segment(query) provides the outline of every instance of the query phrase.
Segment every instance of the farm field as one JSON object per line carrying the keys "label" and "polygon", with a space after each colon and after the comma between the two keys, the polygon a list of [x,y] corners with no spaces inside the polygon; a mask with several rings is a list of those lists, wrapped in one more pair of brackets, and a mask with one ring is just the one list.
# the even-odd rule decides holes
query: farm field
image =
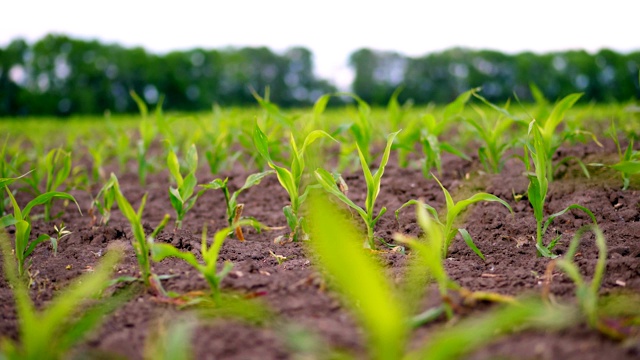
{"label": "farm field", "polygon": [[[635,104],[603,105],[577,104],[579,93],[553,103],[489,105],[477,90],[470,90],[446,107],[415,107],[392,100],[387,108],[372,108],[356,97],[351,108],[325,109],[329,96],[322,97],[312,109],[283,110],[259,95],[256,108],[214,108],[210,113],[166,114],[139,101],[140,116],[57,119],[0,119],[0,209],[3,275],[0,279],[0,358],[131,358],[318,359],[330,358],[491,359],[630,359],[640,357],[640,112]],[[50,317],[33,318],[34,311],[57,310]]]}

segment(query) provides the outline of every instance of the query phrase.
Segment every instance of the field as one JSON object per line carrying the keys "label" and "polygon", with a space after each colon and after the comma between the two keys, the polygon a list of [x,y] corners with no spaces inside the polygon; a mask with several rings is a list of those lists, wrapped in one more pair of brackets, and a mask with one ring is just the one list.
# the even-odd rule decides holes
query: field
{"label": "field", "polygon": [[494,105],[472,89],[447,106],[415,108],[392,99],[387,108],[371,108],[355,96],[351,108],[325,109],[329,96],[322,97],[312,109],[283,110],[256,94],[259,107],[220,109],[198,114],[165,114],[138,101],[140,116],[57,119],[1,119],[0,215],[3,275],[0,279],[0,358],[127,358],[322,359],[326,358],[429,359],[628,359],[640,357],[640,116],[635,104],[580,105],[578,93],[551,103]]}

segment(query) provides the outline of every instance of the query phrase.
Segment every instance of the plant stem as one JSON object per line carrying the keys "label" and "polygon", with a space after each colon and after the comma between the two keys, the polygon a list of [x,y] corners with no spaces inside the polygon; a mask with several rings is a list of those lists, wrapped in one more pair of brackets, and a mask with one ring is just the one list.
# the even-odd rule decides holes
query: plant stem
{"label": "plant stem", "polygon": [[[536,240],[539,247],[544,247],[543,242],[542,223],[542,219],[538,220],[536,220],[537,225],[536,232]],[[541,252],[538,249],[537,253],[538,257],[542,256]]]}

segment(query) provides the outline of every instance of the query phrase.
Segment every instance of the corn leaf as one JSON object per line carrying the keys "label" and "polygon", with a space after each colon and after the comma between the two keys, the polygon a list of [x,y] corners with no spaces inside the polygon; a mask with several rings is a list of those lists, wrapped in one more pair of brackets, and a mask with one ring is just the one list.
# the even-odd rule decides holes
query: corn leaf
{"label": "corn leaf", "polygon": [[366,255],[361,246],[359,233],[348,220],[339,216],[339,211],[324,198],[313,197],[310,212],[312,240],[309,244],[318,256],[318,265],[331,276],[332,282],[351,307],[362,324],[367,334],[371,358],[380,359],[392,359],[399,358],[404,349],[408,320],[399,302],[395,300],[395,296],[381,269],[374,260]]}

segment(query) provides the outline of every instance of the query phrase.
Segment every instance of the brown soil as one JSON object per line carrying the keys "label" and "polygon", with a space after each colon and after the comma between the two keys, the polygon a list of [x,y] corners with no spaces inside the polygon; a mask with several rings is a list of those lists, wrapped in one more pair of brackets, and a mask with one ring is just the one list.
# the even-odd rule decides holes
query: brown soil
{"label": "brown soil", "polygon": [[[301,355],[290,343],[291,334],[305,333],[323,344],[318,349],[335,348],[364,356],[365,350],[362,334],[349,313],[330,290],[325,290],[303,243],[274,244],[274,238],[284,233],[246,231],[247,241],[227,240],[219,257],[234,263],[234,271],[224,280],[223,289],[262,301],[274,314],[273,319],[257,324],[230,319],[202,320],[192,341],[196,358],[252,359],[288,359]],[[466,161],[445,156],[443,182],[457,198],[479,191],[490,192],[508,201],[515,211],[513,216],[497,203],[478,204],[468,212],[464,224],[487,259],[483,262],[458,237],[452,246],[446,264],[449,275],[463,286],[473,290],[492,291],[509,295],[540,294],[545,269],[550,260],[537,257],[532,235],[536,232],[533,212],[527,200],[514,201],[513,194],[525,194],[528,182],[518,161],[510,159],[501,175],[484,175]],[[570,167],[551,187],[546,212],[551,214],[575,202],[593,210],[606,237],[609,253],[601,293],[605,295],[621,290],[640,292],[640,193],[637,179],[630,190],[622,191],[620,179],[608,171],[597,172],[592,179],[584,179],[577,168]],[[72,192],[80,202],[84,217],[68,207],[60,220],[74,233],[60,242],[58,255],[54,257],[50,248],[43,244],[35,250],[31,271],[36,281],[31,293],[38,306],[44,306],[59,289],[94,264],[110,242],[120,240],[129,244],[132,236],[128,223],[116,209],[109,226],[91,226],[87,211],[91,200],[88,192]],[[626,359],[640,356],[640,348],[624,346],[581,324],[558,332],[530,331],[506,337],[477,351],[470,357],[476,359],[512,358],[517,359]],[[90,358],[142,358],[148,333],[162,321],[174,322],[189,313],[172,305],[158,302],[149,294],[140,292],[137,296],[113,313],[79,350]],[[394,232],[419,234],[412,209],[406,209],[396,223],[393,212],[407,200],[421,198],[437,208],[444,204],[443,194],[435,181],[424,179],[419,169],[400,168],[392,161],[385,173],[378,204],[390,208],[376,227],[376,235],[390,241]],[[207,224],[211,232],[226,225],[222,192],[207,191],[184,219],[184,229],[174,232],[172,224],[157,239],[198,254],[202,225]],[[162,172],[150,175],[148,187],[140,188],[134,171],[119,176],[125,195],[137,206],[144,192],[150,193],[143,217],[151,229],[167,213],[174,215],[168,199],[168,173]],[[239,199],[246,204],[244,213],[272,226],[285,226],[282,208],[289,200],[274,177],[268,177],[259,185],[243,193]],[[167,290],[183,293],[207,289],[205,281],[183,262],[170,259],[153,265],[156,273],[176,275],[163,283]],[[0,278],[0,335],[16,339],[18,334],[13,298],[5,280]],[[582,213],[573,211],[555,221],[552,228],[564,235],[556,253],[565,251],[574,232],[589,221]],[[583,274],[592,276],[598,253],[592,235],[580,245],[577,261]],[[574,285],[565,275],[556,270],[550,290],[559,301],[574,302]],[[578,145],[561,151],[595,161],[614,152],[610,143],[603,149],[590,145]],[[350,196],[356,203],[364,203],[365,189],[361,172],[345,174]],[[130,251],[118,268],[118,275],[136,275],[138,271],[134,251]],[[406,255],[397,252],[382,255],[394,275],[400,273]],[[248,172],[239,167],[225,174],[234,189],[242,184]],[[428,341],[428,334],[445,324],[442,319],[417,331],[418,341]],[[53,233],[53,223],[34,222],[33,234]],[[213,177],[204,170],[199,175],[200,183],[211,181]],[[269,251],[289,259],[279,266]],[[22,194],[17,201],[24,204],[30,196]],[[438,301],[432,290],[430,302]],[[491,307],[483,306],[478,313]]]}

